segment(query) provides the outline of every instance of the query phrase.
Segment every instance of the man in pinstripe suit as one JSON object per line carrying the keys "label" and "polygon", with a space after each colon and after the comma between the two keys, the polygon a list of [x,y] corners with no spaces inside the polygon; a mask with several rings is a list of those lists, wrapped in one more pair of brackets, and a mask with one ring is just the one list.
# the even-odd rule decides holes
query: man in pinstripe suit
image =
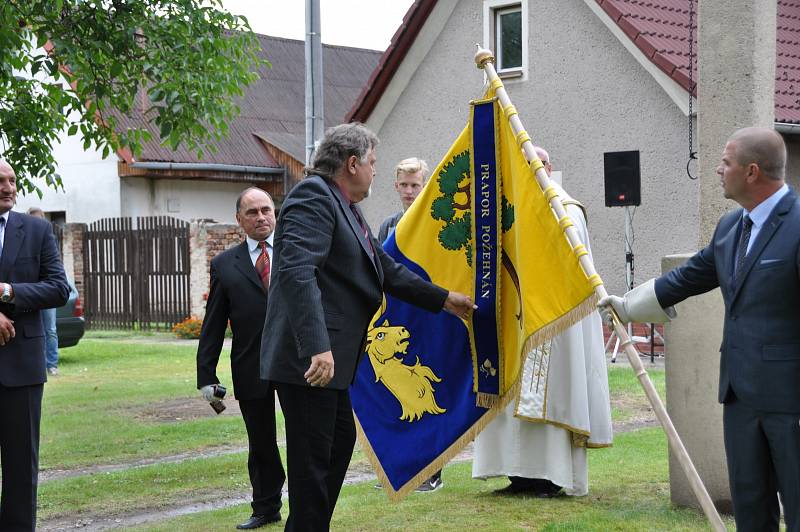
{"label": "man in pinstripe suit", "polygon": [[290,513],[285,530],[327,531],[355,443],[355,429],[348,389],[361,356],[368,323],[380,306],[384,292],[434,313],[444,309],[466,318],[474,308],[469,297],[445,290],[424,280],[387,256],[370,232],[357,203],[367,197],[375,172],[377,137],[361,124],[345,124],[329,129],[316,152],[313,167],[306,172],[310,175],[296,186],[284,201],[275,238],[275,262],[261,349],[261,376],[276,385],[286,423]]}

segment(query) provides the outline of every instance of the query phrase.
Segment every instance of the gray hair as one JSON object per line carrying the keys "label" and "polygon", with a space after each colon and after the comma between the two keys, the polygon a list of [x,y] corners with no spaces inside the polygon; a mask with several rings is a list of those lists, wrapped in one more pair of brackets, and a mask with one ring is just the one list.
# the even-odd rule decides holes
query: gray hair
{"label": "gray hair", "polygon": [[315,152],[311,166],[304,169],[305,175],[319,175],[327,180],[332,180],[350,156],[356,156],[362,164],[366,162],[368,152],[379,144],[379,139],[373,132],[360,123],[345,123],[327,129],[325,135]]}

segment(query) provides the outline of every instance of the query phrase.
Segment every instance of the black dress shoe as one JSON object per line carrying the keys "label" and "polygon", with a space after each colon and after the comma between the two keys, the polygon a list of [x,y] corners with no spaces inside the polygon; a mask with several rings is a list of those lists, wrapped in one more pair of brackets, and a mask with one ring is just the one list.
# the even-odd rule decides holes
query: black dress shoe
{"label": "black dress shoe", "polygon": [[531,493],[531,488],[525,487],[520,486],[514,483],[512,483],[502,488],[497,489],[492,492],[496,495],[525,495]]}
{"label": "black dress shoe", "polygon": [[546,479],[530,479],[519,477],[509,477],[512,483],[507,486],[493,492],[497,495],[519,495],[530,496],[540,498],[555,498],[564,495],[562,487],[557,485]]}
{"label": "black dress shoe", "polygon": [[277,522],[281,520],[281,516],[279,512],[274,513],[276,514],[268,515],[252,515],[247,521],[236,526],[237,529],[256,529],[271,523]]}

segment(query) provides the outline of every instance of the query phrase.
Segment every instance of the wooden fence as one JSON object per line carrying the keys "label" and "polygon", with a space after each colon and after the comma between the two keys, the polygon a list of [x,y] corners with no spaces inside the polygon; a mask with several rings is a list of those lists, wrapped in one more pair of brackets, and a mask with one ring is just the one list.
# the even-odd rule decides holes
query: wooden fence
{"label": "wooden fence", "polygon": [[85,317],[89,328],[111,328],[168,329],[190,315],[189,270],[189,224],[174,218],[162,216],[129,218],[109,218],[96,221],[88,226],[83,247],[85,294]]}

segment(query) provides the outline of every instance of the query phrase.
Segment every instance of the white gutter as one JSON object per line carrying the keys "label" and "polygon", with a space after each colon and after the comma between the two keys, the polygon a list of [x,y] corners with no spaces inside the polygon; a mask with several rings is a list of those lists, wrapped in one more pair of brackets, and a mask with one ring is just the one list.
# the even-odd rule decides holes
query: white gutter
{"label": "white gutter", "polygon": [[207,163],[183,163],[161,162],[134,162],[128,165],[132,168],[136,168],[158,170],[178,170],[201,171],[219,171],[237,173],[247,173],[258,174],[279,175],[283,176],[285,172],[284,168],[264,167],[237,165]]}
{"label": "white gutter", "polygon": [[789,123],[785,123],[776,121],[774,124],[775,130],[783,134],[796,135],[800,134],[800,124]]}

